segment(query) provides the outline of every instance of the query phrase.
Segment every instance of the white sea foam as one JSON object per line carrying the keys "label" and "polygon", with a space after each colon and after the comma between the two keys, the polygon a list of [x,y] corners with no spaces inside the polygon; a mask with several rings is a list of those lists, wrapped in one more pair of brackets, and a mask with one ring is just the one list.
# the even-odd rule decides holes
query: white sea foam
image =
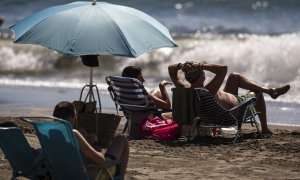
{"label": "white sea foam", "polygon": [[[225,64],[229,66],[229,72],[238,72],[263,85],[272,87],[287,84],[291,84],[291,88],[289,95],[285,95],[279,98],[279,100],[287,102],[300,102],[300,58],[300,33],[294,33],[292,34],[285,34],[277,36],[261,35],[230,35],[226,36],[222,35],[204,34],[197,34],[198,39],[189,39],[177,40],[179,47],[174,49],[160,49],[155,51],[155,56],[151,53],[146,54],[136,59],[136,61],[124,61],[122,68],[129,64],[134,64],[138,63],[143,65],[145,64],[150,65],[155,64],[158,69],[154,70],[145,65],[143,72],[148,73],[152,76],[158,76],[167,77],[168,75],[167,69],[168,65],[178,63],[187,60],[200,61],[205,60],[210,63]],[[267,100],[272,100],[268,96]],[[213,75],[208,73],[209,76]]]}
{"label": "white sea foam", "polygon": [[245,35],[240,37],[234,36],[214,36],[213,38],[207,37],[200,38],[197,45],[186,51],[179,57],[174,57],[172,61],[176,62],[188,59],[197,61],[201,60],[205,60],[211,63],[227,64],[229,68],[229,71],[233,71],[242,73],[264,83],[284,83],[292,81],[299,77],[300,63],[299,59],[300,55],[300,34],[285,34],[287,35],[273,36]]}
{"label": "white sea foam", "polygon": [[[199,39],[189,39],[177,40],[179,47],[174,49],[166,48],[157,50],[151,53],[147,53],[138,58],[134,61],[130,60],[125,60],[120,68],[122,68],[128,64],[141,64],[148,68],[155,65],[158,67],[159,75],[168,76],[167,67],[169,64],[181,62],[187,60],[191,60],[198,61],[205,60],[210,63],[227,64],[230,72],[240,72],[260,82],[269,84],[276,83],[283,83],[290,82],[299,78],[300,72],[300,63],[299,59],[300,55],[300,33],[296,34],[286,34],[278,36],[258,35],[244,35],[234,36],[214,35],[208,34],[200,36]],[[158,74],[156,72],[148,72],[152,75]]]}
{"label": "white sea foam", "polygon": [[[56,88],[65,88],[76,89],[80,89],[84,86],[88,84],[89,83],[86,83],[77,79],[60,80],[54,79],[48,80],[50,79],[45,80],[41,80],[34,78],[17,79],[13,79],[8,77],[0,78],[0,85],[13,86],[24,86],[37,87]],[[106,91],[107,89],[107,84],[99,82],[95,82],[94,84],[98,86],[99,91]]]}
{"label": "white sea foam", "polygon": [[[289,93],[279,98],[280,101],[291,102],[300,102],[300,63],[299,59],[300,55],[300,33],[284,34],[278,36],[260,35],[221,35],[196,33],[194,37],[188,38],[175,38],[178,45],[178,48],[163,48],[146,53],[139,57],[134,59],[126,58],[116,58],[110,57],[104,62],[105,58],[100,58],[100,68],[94,70],[95,80],[102,79],[100,83],[104,83],[104,75],[119,74],[125,66],[132,64],[139,65],[143,68],[143,72],[146,77],[150,87],[157,84],[160,79],[168,78],[167,68],[169,64],[173,64],[187,60],[191,60],[198,61],[205,60],[211,63],[227,64],[229,68],[229,72],[237,72],[241,73],[265,86],[275,86],[287,84],[291,84],[291,89]],[[0,73],[10,75],[7,80],[1,80],[0,84],[8,84],[34,86],[40,85],[49,87],[54,86],[58,86],[62,76],[58,75],[56,79],[51,84],[51,73],[45,75],[33,74],[36,81],[32,82],[14,75],[26,72],[36,72],[53,71],[53,74],[57,74],[57,71],[69,74],[67,78],[85,82],[90,72],[85,68],[73,70],[67,65],[56,69],[55,65],[59,60],[60,55],[49,49],[31,45],[17,45],[10,42],[0,44]],[[73,87],[78,87],[82,85],[70,84],[72,81],[66,81],[66,85],[62,82],[61,87],[68,86]],[[212,74],[207,73],[210,78]],[[80,68],[85,66],[78,65]],[[270,100],[268,96],[265,97]]]}
{"label": "white sea foam", "polygon": [[40,71],[49,70],[52,68],[58,57],[58,54],[48,49],[33,45],[17,45],[6,41],[0,46],[0,71],[3,72],[36,72]]}

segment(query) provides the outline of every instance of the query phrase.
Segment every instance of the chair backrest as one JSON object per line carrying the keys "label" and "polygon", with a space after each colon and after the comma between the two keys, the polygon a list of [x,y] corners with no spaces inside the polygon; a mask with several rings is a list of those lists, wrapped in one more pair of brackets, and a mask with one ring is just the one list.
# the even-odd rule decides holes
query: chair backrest
{"label": "chair backrest", "polygon": [[15,175],[18,176],[18,173],[19,174],[26,177],[31,179],[35,179],[34,176],[34,169],[35,159],[37,155],[34,150],[35,149],[31,148],[24,135],[21,130],[17,127],[0,127],[0,146],[5,156],[5,157],[9,162],[12,168]]}
{"label": "chair backrest", "polygon": [[215,124],[219,124],[223,126],[227,126],[236,125],[239,121],[229,112],[221,105],[216,101],[214,97],[207,89],[203,88],[195,88],[194,91],[196,95],[196,99],[195,97],[196,103],[200,103],[199,113],[198,111],[200,118],[204,116],[206,120],[207,118],[207,122]]}
{"label": "chair backrest", "polygon": [[[217,125],[228,126],[236,125],[237,121],[235,117],[216,101],[212,94],[208,90],[204,88],[198,88],[194,89],[190,88],[173,88],[173,105],[172,109],[174,122],[185,120],[192,121],[194,117],[200,117],[205,123]],[[181,122],[180,124],[187,124]],[[193,123],[188,123],[189,125]]]}
{"label": "chair backrest", "polygon": [[55,121],[43,122],[32,121],[31,119],[25,118],[23,119],[32,123],[34,127],[42,148],[45,154],[47,160],[51,166],[53,179],[65,179],[80,180],[89,179],[88,175],[84,166],[79,147],[74,135],[70,124],[66,121],[58,119],[55,119]]}
{"label": "chair backrest", "polygon": [[148,94],[146,90],[140,81],[134,78],[125,77],[117,76],[106,76],[106,81],[109,87],[108,88],[109,91],[112,99],[115,103],[121,107],[121,109],[126,117],[130,117],[131,114],[135,112],[146,112],[153,111],[157,110],[152,100]]}

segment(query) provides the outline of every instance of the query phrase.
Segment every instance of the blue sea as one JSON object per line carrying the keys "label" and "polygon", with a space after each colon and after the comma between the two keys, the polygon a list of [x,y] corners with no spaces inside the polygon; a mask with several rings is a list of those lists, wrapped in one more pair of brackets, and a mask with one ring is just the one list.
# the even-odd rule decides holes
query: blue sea
{"label": "blue sea", "polygon": [[[144,12],[155,18],[167,27],[178,46],[177,48],[163,48],[144,54],[137,58],[130,58],[107,56],[100,56],[100,67],[94,69],[93,79],[99,89],[103,108],[114,108],[113,104],[110,99],[105,81],[105,75],[119,75],[124,67],[128,65],[138,65],[142,67],[146,81],[145,85],[148,89],[157,88],[158,83],[164,79],[169,79],[167,69],[169,64],[190,60],[198,61],[205,60],[210,63],[227,64],[230,72],[239,72],[262,85],[272,87],[287,84],[292,85],[289,93],[274,100],[266,95],[269,121],[274,124],[300,125],[300,0],[267,0],[263,1],[253,0],[139,0],[112,0],[107,2],[132,7]],[[0,29],[0,106],[18,106],[27,105],[52,107],[60,99],[75,100],[79,98],[81,88],[89,82],[89,68],[85,67],[77,57],[65,57],[58,53],[43,47],[32,45],[13,44],[13,36],[7,28],[35,12],[48,7],[73,2],[65,0],[0,0],[0,15],[5,20]]]}

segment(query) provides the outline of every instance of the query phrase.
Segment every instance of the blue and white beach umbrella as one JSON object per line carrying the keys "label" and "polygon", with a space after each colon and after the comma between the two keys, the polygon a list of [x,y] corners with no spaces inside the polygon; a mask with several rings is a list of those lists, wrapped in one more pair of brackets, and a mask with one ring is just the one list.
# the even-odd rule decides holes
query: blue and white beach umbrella
{"label": "blue and white beach umbrella", "polygon": [[92,2],[87,2],[81,1],[63,5],[55,6],[39,11],[10,27],[15,32],[15,42],[23,44],[34,44],[39,45],[53,49],[63,54],[76,56],[87,55],[114,55],[130,57],[136,57],[151,50],[163,47],[176,47],[176,44],[171,37],[167,28],[156,20],[148,15],[140,11],[133,8],[102,2],[98,2],[97,4],[95,0]]}

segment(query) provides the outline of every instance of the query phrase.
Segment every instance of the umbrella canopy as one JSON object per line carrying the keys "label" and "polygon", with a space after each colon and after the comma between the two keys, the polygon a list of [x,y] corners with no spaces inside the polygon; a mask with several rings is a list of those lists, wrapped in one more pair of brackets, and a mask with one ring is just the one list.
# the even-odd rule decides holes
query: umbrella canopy
{"label": "umbrella canopy", "polygon": [[63,54],[76,56],[85,55],[114,55],[132,57],[136,57],[151,50],[163,47],[175,47],[177,46],[171,37],[167,28],[150,16],[138,10],[128,7],[102,2],[96,3],[80,1],[72,3],[48,8],[38,12],[22,20],[9,28],[15,32],[15,42],[23,44],[34,44],[44,46],[57,51]]}

